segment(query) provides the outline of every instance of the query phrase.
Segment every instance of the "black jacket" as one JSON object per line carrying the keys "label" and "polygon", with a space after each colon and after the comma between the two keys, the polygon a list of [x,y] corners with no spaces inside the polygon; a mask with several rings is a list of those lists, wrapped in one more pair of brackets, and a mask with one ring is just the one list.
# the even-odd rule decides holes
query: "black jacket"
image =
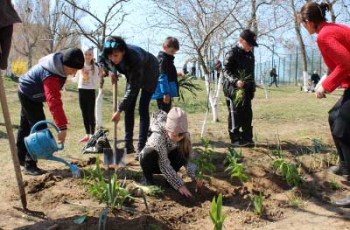
{"label": "black jacket", "polygon": [[178,90],[179,88],[178,83],[178,79],[177,72],[176,68],[174,64],[174,56],[169,55],[166,53],[162,51],[160,51],[157,57],[157,58],[159,62],[159,68],[160,74],[166,74],[168,78],[168,82],[175,82],[177,87]]}
{"label": "black jacket", "polygon": [[147,52],[141,48],[133,45],[127,45],[127,49],[124,56],[122,61],[118,65],[114,65],[111,61],[105,60],[110,70],[115,73],[119,72],[125,75],[128,84],[123,98],[120,103],[118,107],[118,111],[125,111],[129,106],[133,98],[137,97],[140,89],[142,89],[152,93],[155,91],[158,82],[159,70],[159,66],[157,58],[152,54]]}
{"label": "black jacket", "polygon": [[[237,84],[239,74],[237,74],[241,71],[245,71],[246,76],[249,76],[248,80],[245,81],[244,88],[247,99],[253,99],[256,86],[255,82],[254,71],[254,64],[255,60],[253,52],[246,52],[241,48],[237,45],[231,49],[225,56],[224,65],[224,81],[229,82],[233,88],[237,89],[236,82]],[[229,96],[228,94],[224,96]],[[225,88],[224,91],[225,94]]]}
{"label": "black jacket", "polygon": [[317,73],[313,73],[311,77],[311,81],[315,84],[316,84],[320,81],[320,77]]}

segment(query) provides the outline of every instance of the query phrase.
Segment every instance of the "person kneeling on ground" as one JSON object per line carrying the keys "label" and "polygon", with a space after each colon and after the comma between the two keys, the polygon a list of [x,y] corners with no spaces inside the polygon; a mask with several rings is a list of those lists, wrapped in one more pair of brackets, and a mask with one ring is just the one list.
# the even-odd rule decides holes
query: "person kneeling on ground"
{"label": "person kneeling on ground", "polygon": [[[186,167],[187,174],[195,181],[195,174],[197,169],[196,165],[190,162],[190,159],[196,158],[192,148],[188,131],[188,122],[186,113],[181,108],[175,107],[168,112],[168,114],[161,110],[155,111],[152,115],[150,129],[151,135],[150,135],[144,148],[140,154],[140,162],[144,176],[144,184],[149,185],[154,184],[153,178],[153,174],[164,174],[170,185],[181,194],[187,197],[193,196],[177,173],[182,166]],[[203,183],[201,180],[197,180],[197,187],[201,187]]]}

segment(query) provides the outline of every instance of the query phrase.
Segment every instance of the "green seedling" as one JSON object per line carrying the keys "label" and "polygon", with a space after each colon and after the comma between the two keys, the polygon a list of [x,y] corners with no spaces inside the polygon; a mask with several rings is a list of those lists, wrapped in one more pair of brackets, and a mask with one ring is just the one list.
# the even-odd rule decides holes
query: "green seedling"
{"label": "green seedling", "polygon": [[323,143],[321,139],[309,138],[307,139],[311,140],[312,143],[314,148],[313,151],[316,153],[321,153],[323,149],[324,144]]}
{"label": "green seedling", "polygon": [[237,163],[237,159],[233,159],[226,168],[225,171],[229,172],[231,179],[235,177],[237,177],[242,183],[247,182],[248,178],[248,177],[245,173],[245,168],[242,163]]}
{"label": "green seedling", "polygon": [[184,98],[185,92],[186,91],[188,91],[195,99],[197,95],[196,92],[197,91],[201,91],[203,90],[200,85],[193,82],[196,78],[195,76],[191,76],[185,75],[187,76],[179,77],[178,83],[179,87],[179,100],[185,101],[185,96]]}
{"label": "green seedling", "polygon": [[209,213],[213,224],[214,224],[214,230],[222,230],[223,228],[223,224],[227,216],[225,213],[223,216],[222,211],[222,194],[221,193],[215,201],[215,197],[213,197],[211,209]]}
{"label": "green seedling", "polygon": [[252,199],[254,209],[254,213],[260,217],[263,212],[264,207],[263,206],[263,197],[261,192],[260,191],[259,195],[254,195]]}
{"label": "green seedling", "polygon": [[338,182],[334,180],[336,179],[332,179],[329,183],[331,189],[334,190],[339,190],[340,189],[340,185],[337,183]]}
{"label": "green seedling", "polygon": [[[244,88],[237,88],[237,90],[235,92],[235,97],[233,103],[236,105],[243,103],[245,99],[245,93]],[[247,75],[245,72],[245,70],[241,70],[243,71],[238,71],[238,80],[243,82],[246,83],[250,81],[251,81],[251,75]]]}
{"label": "green seedling", "polygon": [[272,165],[274,169],[279,169],[282,175],[286,180],[288,185],[293,187],[296,186],[300,186],[302,183],[302,179],[299,173],[297,168],[294,164],[286,162],[284,159],[281,158],[274,161],[273,160],[273,165]]}
{"label": "green seedling", "polygon": [[209,144],[209,140],[205,139],[202,139],[202,142],[204,149],[196,149],[198,156],[196,159],[191,160],[191,162],[197,166],[196,177],[196,179],[200,180],[204,180],[210,182],[210,177],[205,175],[206,174],[210,174],[214,173],[216,169],[215,165],[212,162],[211,164],[214,153],[212,149],[213,147]]}
{"label": "green seedling", "polygon": [[236,151],[233,147],[229,147],[228,150],[227,155],[224,161],[224,164],[232,162],[236,160],[238,160],[235,162],[241,162],[243,158],[242,154],[242,150]]}
{"label": "green seedling", "polygon": [[84,181],[88,186],[88,193],[90,194],[100,202],[106,204],[109,208],[113,209],[117,207],[120,208],[126,199],[128,198],[132,199],[131,195],[125,187],[125,180],[123,184],[121,184],[118,182],[116,173],[108,180],[105,179],[100,166],[100,161],[97,157],[94,169],[89,167],[88,171],[89,175],[88,178],[84,173]]}
{"label": "green seedling", "polygon": [[154,185],[148,186],[144,186],[136,184],[134,184],[135,187],[140,189],[142,190],[144,194],[151,196],[159,196],[164,194],[164,190],[161,189],[161,187]]}

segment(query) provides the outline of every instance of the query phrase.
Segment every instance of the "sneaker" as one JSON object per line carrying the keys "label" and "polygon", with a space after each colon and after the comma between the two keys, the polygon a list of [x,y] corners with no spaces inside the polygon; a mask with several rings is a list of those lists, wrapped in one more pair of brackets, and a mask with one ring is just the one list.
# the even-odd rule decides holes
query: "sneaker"
{"label": "sneaker", "polygon": [[155,183],[153,179],[153,176],[147,178],[144,176],[141,180],[141,184],[144,186],[148,186],[155,185]]}
{"label": "sneaker", "polygon": [[335,202],[334,204],[339,207],[350,208],[350,197],[347,197],[343,199]]}
{"label": "sneaker", "polygon": [[46,173],[46,171],[42,170],[36,166],[32,166],[34,165],[26,167],[24,169],[24,174],[27,175],[38,176]]}
{"label": "sneaker", "polygon": [[334,174],[339,175],[347,176],[350,175],[350,173],[349,171],[346,167],[344,163],[345,162],[340,162],[340,164],[339,165],[330,167],[330,169]]}
{"label": "sneaker", "polygon": [[248,140],[250,141],[245,140],[241,140],[240,143],[242,147],[254,147],[255,144],[253,140]]}
{"label": "sneaker", "polygon": [[231,142],[231,146],[234,147],[242,147],[240,145],[240,141],[236,140],[238,141],[235,141]]}
{"label": "sneaker", "polygon": [[85,137],[79,140],[78,142],[81,143],[89,141],[90,137],[89,136],[85,136]]}
{"label": "sneaker", "polygon": [[234,147],[252,147],[254,146],[254,142],[252,141],[238,140],[240,141],[235,141],[231,143],[231,146]]}

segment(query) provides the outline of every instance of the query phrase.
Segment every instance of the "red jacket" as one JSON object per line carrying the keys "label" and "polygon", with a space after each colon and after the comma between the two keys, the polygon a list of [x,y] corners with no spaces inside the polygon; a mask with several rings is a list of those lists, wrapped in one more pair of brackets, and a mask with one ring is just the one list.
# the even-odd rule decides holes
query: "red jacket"
{"label": "red jacket", "polygon": [[61,81],[59,77],[49,77],[45,79],[43,83],[45,96],[48,106],[54,120],[54,122],[59,128],[61,130],[67,129],[67,126],[68,122],[65,114],[63,108],[63,103],[62,103],[60,90],[61,88]]}
{"label": "red jacket", "polygon": [[335,90],[338,86],[342,86],[344,88],[350,88],[350,28],[344,25],[324,22],[320,24],[317,40],[318,45],[324,60],[329,69],[331,70],[331,74],[323,81],[322,85],[326,92],[330,93]]}

